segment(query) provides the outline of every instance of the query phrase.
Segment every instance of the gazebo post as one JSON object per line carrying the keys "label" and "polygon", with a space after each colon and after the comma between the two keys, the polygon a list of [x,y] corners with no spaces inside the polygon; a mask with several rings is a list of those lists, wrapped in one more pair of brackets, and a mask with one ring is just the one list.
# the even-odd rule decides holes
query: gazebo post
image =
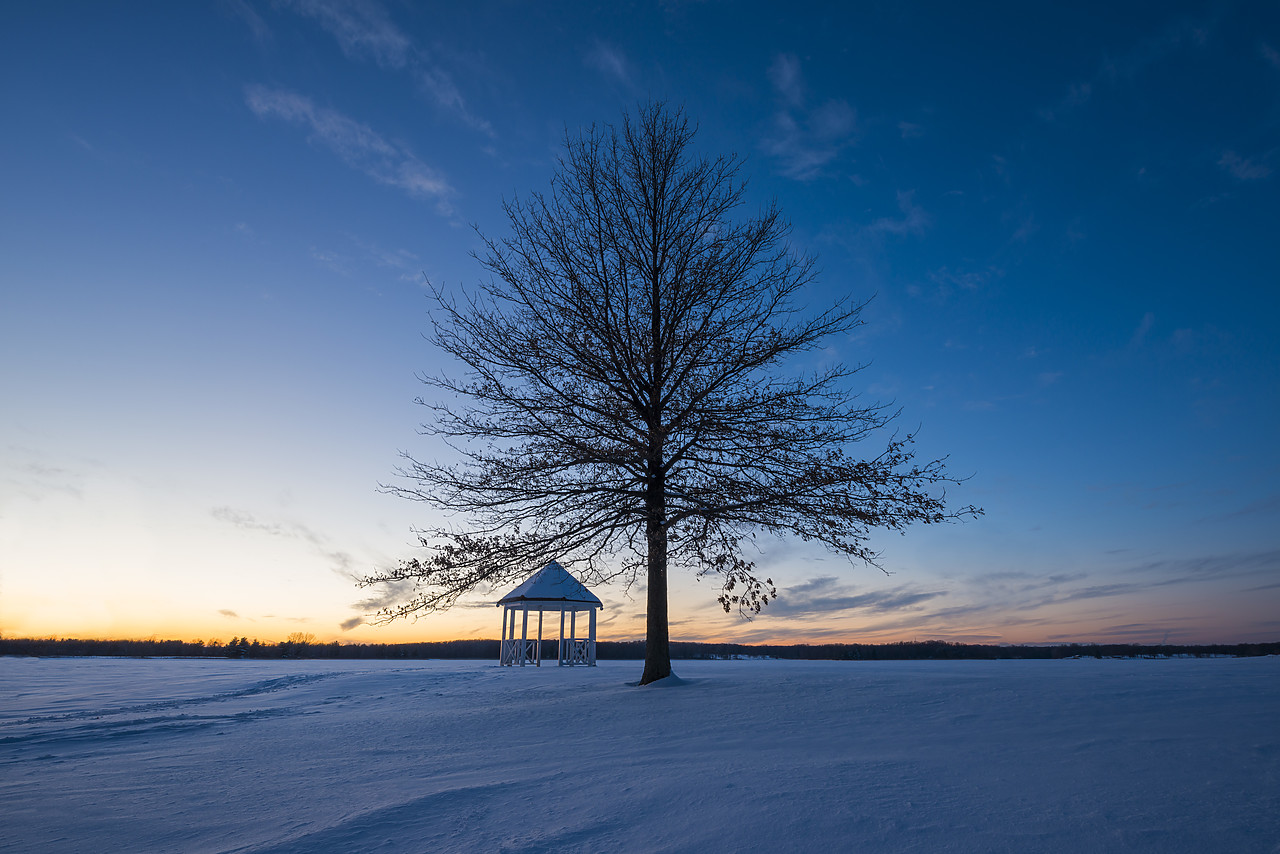
{"label": "gazebo post", "polygon": [[504,612],[502,622],[502,635],[500,643],[500,665],[506,664],[507,616],[510,608],[504,608]]}
{"label": "gazebo post", "polygon": [[525,666],[527,659],[528,607],[526,602],[523,608],[523,614],[522,631],[520,653],[520,666]]}
{"label": "gazebo post", "polygon": [[543,629],[543,622],[544,612],[540,607],[539,612],[538,625],[538,636],[535,659],[535,664],[540,667],[541,660]]}
{"label": "gazebo post", "polygon": [[510,623],[508,661],[510,665],[515,665],[516,638],[515,633],[517,613],[517,609],[513,607],[510,610]]}
{"label": "gazebo post", "polygon": [[596,626],[597,622],[596,615],[596,609],[592,608],[589,611],[589,641],[588,666],[596,666]]}
{"label": "gazebo post", "polygon": [[558,650],[558,666],[564,666],[564,639],[565,617],[565,611],[563,603],[560,610],[560,624]]}
{"label": "gazebo post", "polygon": [[515,645],[516,609],[511,606],[507,607],[506,615],[509,619],[510,625],[509,631],[507,632],[508,640],[506,655],[506,662],[509,666],[515,664]]}

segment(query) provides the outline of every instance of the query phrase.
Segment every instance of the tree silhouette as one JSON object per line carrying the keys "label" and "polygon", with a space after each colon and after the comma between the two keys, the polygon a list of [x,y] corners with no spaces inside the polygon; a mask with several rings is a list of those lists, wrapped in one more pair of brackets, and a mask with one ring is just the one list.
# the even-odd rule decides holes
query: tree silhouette
{"label": "tree silhouette", "polygon": [[795,371],[799,358],[861,325],[862,303],[846,299],[817,314],[804,314],[799,303],[814,278],[814,262],[788,246],[789,226],[773,204],[754,217],[733,219],[746,191],[738,156],[699,157],[690,149],[696,130],[681,111],[651,102],[617,126],[599,127],[567,140],[550,192],[503,203],[512,231],[477,258],[492,277],[460,300],[432,287],[437,305],[433,342],[464,365],[462,376],[421,376],[436,391],[423,432],[446,440],[463,458],[453,463],[407,459],[392,493],[463,515],[465,526],[418,531],[426,555],[362,579],[362,585],[415,581],[414,597],[380,612],[384,620],[448,607],[466,592],[510,583],[555,557],[590,583],[639,580],[647,585],[646,659],[641,685],[669,675],[668,570],[674,566],[720,577],[722,607],[755,614],[777,594],[771,578],[760,579],[739,546],[759,532],[810,539],[853,559],[879,565],[867,539],[873,528],[895,529],[980,513],[972,507],[949,513],[939,484],[952,482],[941,461],[915,462],[911,435],[889,435],[874,455],[854,456],[853,446],[885,428],[897,413],[859,401],[847,382],[860,366],[832,365],[806,376]]}

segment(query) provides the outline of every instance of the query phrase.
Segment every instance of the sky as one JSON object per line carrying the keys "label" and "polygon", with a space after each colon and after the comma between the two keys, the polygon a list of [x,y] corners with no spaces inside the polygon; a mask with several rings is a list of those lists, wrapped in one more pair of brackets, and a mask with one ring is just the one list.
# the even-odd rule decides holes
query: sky
{"label": "sky", "polygon": [[[420,434],[419,375],[451,367],[429,343],[427,279],[457,292],[480,281],[479,234],[503,236],[502,200],[548,188],[565,134],[612,122],[650,98],[682,106],[699,126],[696,151],[745,157],[747,216],[774,199],[791,222],[793,247],[819,259],[814,308],[846,295],[872,299],[858,335],[831,344],[837,358],[868,365],[853,381],[863,400],[893,403],[923,458],[943,457],[963,481],[948,497],[986,510],[981,519],[876,537],[884,572],[793,542],[760,541],[746,554],[778,584],[780,598],[750,622],[719,610],[718,585],[681,574],[672,583],[672,639],[751,642],[1256,642],[1280,639],[1280,7],[1265,2],[1057,3],[413,3],[396,0],[217,0],[205,3],[5,3],[0,13],[0,635],[281,640],[299,630],[327,641],[388,642],[498,636],[500,591],[482,591],[447,613],[380,626],[370,616],[391,592],[356,588],[354,578],[416,554],[413,527],[433,523],[422,506],[386,493],[403,450],[429,459],[440,450]],[[601,639],[643,637],[643,590],[604,587]]]}

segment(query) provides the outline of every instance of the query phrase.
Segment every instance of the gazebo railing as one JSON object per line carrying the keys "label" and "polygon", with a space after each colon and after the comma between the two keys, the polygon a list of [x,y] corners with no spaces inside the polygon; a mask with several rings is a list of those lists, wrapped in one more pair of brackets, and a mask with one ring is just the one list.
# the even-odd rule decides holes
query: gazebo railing
{"label": "gazebo railing", "polygon": [[537,664],[539,660],[539,643],[537,639],[515,638],[509,638],[502,641],[500,664],[505,665]]}
{"label": "gazebo railing", "polygon": [[589,665],[593,664],[591,644],[590,639],[574,638],[566,638],[563,643],[560,663],[562,666]]}

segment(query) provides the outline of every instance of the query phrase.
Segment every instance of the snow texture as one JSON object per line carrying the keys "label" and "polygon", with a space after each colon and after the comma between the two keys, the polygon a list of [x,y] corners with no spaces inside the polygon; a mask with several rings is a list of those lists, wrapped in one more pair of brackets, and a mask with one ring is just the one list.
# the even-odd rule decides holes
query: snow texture
{"label": "snow texture", "polygon": [[678,661],[679,682],[631,688],[639,662],[602,662],[598,668],[501,668],[490,662],[361,662],[0,658],[0,850],[7,852],[735,852],[740,851],[1017,852],[1280,852],[1280,657],[1250,659],[891,662]]}

